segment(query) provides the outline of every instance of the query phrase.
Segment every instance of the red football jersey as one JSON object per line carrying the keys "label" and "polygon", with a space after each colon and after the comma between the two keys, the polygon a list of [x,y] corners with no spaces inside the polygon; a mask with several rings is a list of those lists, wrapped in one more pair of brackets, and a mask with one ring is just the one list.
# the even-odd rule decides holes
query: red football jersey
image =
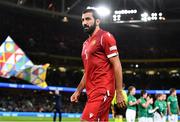
{"label": "red football jersey", "polygon": [[108,32],[105,31],[101,29],[91,37],[90,37],[84,42],[82,52],[82,58],[84,66],[85,71],[86,89],[86,90],[88,97],[92,96],[106,93],[106,92],[111,95],[113,95],[115,90],[115,78],[113,69],[112,65],[108,59],[114,56],[117,56],[118,54],[116,43],[116,41],[112,35]]}

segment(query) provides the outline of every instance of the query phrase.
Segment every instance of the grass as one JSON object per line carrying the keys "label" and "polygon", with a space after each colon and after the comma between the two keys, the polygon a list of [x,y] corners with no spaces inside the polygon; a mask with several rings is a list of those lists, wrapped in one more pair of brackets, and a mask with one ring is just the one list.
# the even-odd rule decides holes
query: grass
{"label": "grass", "polygon": [[[35,117],[0,117],[0,122],[53,122],[53,118],[49,118]],[[62,118],[62,122],[80,122],[80,118]],[[108,122],[114,122],[113,119],[109,119],[111,120]],[[55,121],[60,122],[58,120]]]}
{"label": "grass", "polygon": [[[53,122],[53,119],[52,118],[48,118],[36,117],[0,117],[0,122]],[[62,122],[80,122],[80,118],[62,118]],[[110,119],[109,122],[114,122],[114,119]],[[55,122],[60,122],[58,120]],[[126,122],[125,119],[124,122]],[[178,122],[180,122],[179,120]]]}

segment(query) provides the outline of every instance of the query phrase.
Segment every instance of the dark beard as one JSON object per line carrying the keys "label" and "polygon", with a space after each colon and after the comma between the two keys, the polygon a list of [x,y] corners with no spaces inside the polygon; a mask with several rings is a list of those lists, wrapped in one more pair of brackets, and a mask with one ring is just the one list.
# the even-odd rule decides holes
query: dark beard
{"label": "dark beard", "polygon": [[96,27],[96,24],[94,23],[93,25],[89,27],[90,26],[84,25],[83,27],[83,31],[88,34],[91,35],[93,35],[91,34],[95,31]]}

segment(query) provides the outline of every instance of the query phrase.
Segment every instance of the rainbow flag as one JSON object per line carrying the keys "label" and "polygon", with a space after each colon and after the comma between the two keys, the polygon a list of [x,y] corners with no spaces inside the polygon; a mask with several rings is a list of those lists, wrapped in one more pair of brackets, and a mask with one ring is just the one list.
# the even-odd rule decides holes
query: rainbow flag
{"label": "rainbow flag", "polygon": [[[8,36],[5,41],[4,41],[0,47],[0,76],[6,78],[10,78],[12,76],[20,76],[18,75],[21,71],[21,73],[27,69],[34,69],[34,67],[38,67],[38,69],[43,69],[44,72],[38,70],[38,73],[30,72],[35,74],[31,75],[24,75],[24,77],[25,78],[21,77],[22,79],[28,79],[26,80],[34,84],[39,84],[40,81],[35,79],[36,78],[42,78],[41,80],[45,82],[45,81],[46,69],[42,65],[37,66],[33,64],[33,63],[25,54],[22,50],[22,49],[17,46],[10,36]],[[25,77],[30,77],[32,76],[33,78],[27,78]],[[39,85],[42,86],[46,86],[44,85]],[[37,75],[37,77],[34,76]],[[32,79],[34,80],[31,80]]]}

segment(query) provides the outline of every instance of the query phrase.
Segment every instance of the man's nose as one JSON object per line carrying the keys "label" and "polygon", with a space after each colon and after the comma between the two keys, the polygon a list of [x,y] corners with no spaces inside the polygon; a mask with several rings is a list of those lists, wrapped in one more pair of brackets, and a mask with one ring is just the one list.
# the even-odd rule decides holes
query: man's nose
{"label": "man's nose", "polygon": [[87,22],[88,21],[83,21],[82,23],[83,27],[84,25],[88,25]]}

